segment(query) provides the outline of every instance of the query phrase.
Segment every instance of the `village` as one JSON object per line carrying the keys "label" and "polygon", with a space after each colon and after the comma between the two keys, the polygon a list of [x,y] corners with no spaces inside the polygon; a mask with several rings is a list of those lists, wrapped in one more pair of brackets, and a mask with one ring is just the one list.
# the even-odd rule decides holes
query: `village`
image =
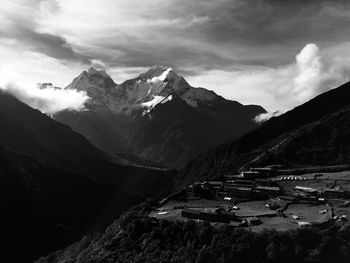
{"label": "village", "polygon": [[225,224],[244,228],[248,227],[254,231],[258,231],[267,228],[273,228],[279,230],[285,230],[309,226],[326,227],[334,223],[346,224],[350,215],[350,182],[349,178],[350,172],[307,173],[295,175],[287,173],[273,167],[251,168],[236,175],[224,175],[214,181],[196,182],[168,197],[159,202],[159,205],[149,212],[148,216],[159,219],[207,221],[214,225]]}

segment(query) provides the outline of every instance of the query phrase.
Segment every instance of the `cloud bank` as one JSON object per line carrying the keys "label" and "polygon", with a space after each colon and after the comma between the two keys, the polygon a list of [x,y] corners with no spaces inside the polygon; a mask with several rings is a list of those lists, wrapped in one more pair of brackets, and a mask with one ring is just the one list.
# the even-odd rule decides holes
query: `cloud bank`
{"label": "cloud bank", "polygon": [[[192,76],[185,76],[191,85],[196,86],[202,86],[212,90],[229,99],[236,100],[246,104],[258,104],[264,106],[269,112],[256,117],[255,121],[262,122],[280,114],[306,101],[323,92],[336,87],[350,79],[350,56],[342,55],[347,53],[344,51],[350,46],[344,45],[329,49],[324,52],[314,43],[309,43],[303,47],[295,57],[294,62],[276,68],[262,67],[253,67],[251,66],[230,71],[226,70],[202,70],[198,75]],[[53,113],[64,110],[82,110],[88,97],[85,93],[71,90],[58,89],[50,85],[44,88],[40,88],[27,84],[17,84],[5,85],[8,91],[17,97],[22,101],[46,113]],[[125,81],[127,77],[135,77],[139,71],[144,71],[147,69],[142,68],[131,68],[129,74],[121,70],[116,71],[117,75],[126,77],[120,81]],[[167,70],[163,75],[159,77],[160,80],[167,74]],[[3,73],[11,76],[10,72],[3,71]],[[52,74],[56,74],[53,70]],[[157,79],[151,81],[158,81]]]}
{"label": "cloud bank", "polygon": [[84,109],[84,103],[89,99],[85,92],[65,89],[58,88],[51,85],[45,85],[44,87],[40,87],[40,85],[35,86],[31,86],[23,88],[15,84],[8,84],[3,89],[13,95],[21,101],[33,108],[38,109],[42,112],[48,114],[53,114],[65,110],[72,110],[79,111]]}
{"label": "cloud bank", "polygon": [[304,46],[296,56],[294,62],[274,68],[270,67],[247,67],[235,70],[203,70],[197,76],[189,77],[188,79],[190,83],[205,87],[215,91],[224,97],[242,102],[246,104],[258,104],[263,105],[269,112],[281,111],[283,112],[291,109],[307,101],[321,93],[338,86],[350,80],[350,55],[348,51],[350,47],[348,43],[330,48],[323,51],[313,42]]}

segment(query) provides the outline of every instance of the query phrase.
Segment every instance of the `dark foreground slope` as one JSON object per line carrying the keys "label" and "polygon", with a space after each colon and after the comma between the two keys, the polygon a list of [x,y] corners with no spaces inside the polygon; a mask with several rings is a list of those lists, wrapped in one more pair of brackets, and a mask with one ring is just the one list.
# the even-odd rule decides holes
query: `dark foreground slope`
{"label": "dark foreground slope", "polygon": [[146,168],[121,165],[114,163],[111,157],[94,146],[82,136],[72,131],[69,127],[59,123],[38,111],[31,108],[1,91],[0,96],[0,147],[2,151],[0,157],[0,214],[1,238],[5,245],[0,255],[0,262],[27,262],[72,243],[91,231],[105,227],[123,211],[131,206],[140,202],[145,198],[155,196],[168,189],[172,182],[172,172]]}
{"label": "dark foreground slope", "polygon": [[93,145],[81,135],[75,132],[69,127],[54,120],[38,111],[33,109],[6,93],[0,92],[0,121],[1,125],[0,134],[0,145],[9,150],[25,154],[50,163],[68,168],[85,174],[95,179],[119,184],[124,188],[142,195],[146,197],[156,195],[171,183],[173,173],[168,171],[123,165],[115,163],[112,157],[102,151]]}
{"label": "dark foreground slope", "polygon": [[318,96],[306,103],[278,117],[274,117],[255,130],[243,136],[237,140],[223,144],[211,150],[188,164],[182,173],[180,181],[184,183],[198,179],[235,172],[246,167],[251,166],[274,164],[285,164],[291,166],[300,166],[346,164],[350,164],[350,106],[350,83],[346,83],[338,88],[327,92]]}
{"label": "dark foreground slope", "polygon": [[117,185],[97,182],[85,176],[21,154],[10,152],[0,149],[0,219],[2,247],[0,255],[0,262],[29,262],[52,251],[62,248],[94,230],[101,230],[123,211],[132,205],[136,204],[142,200],[141,198],[126,192]]}
{"label": "dark foreground slope", "polygon": [[94,164],[97,164],[105,160],[107,156],[103,152],[99,150],[90,143],[81,135],[72,131],[68,126],[60,124],[49,117],[21,102],[14,97],[4,92],[0,91],[0,121],[1,125],[0,134],[0,145],[15,151],[27,154],[46,161],[80,170],[87,171],[92,168]]}
{"label": "dark foreground slope", "polygon": [[350,240],[350,227],[337,225],[324,230],[315,228],[311,228],[280,232],[273,230],[267,230],[257,233],[241,229],[235,229],[229,226],[213,226],[208,223],[197,223],[193,221],[182,222],[176,221],[159,221],[149,218],[139,217],[129,210],[129,214],[124,215],[121,219],[113,224],[102,234],[91,235],[86,237],[64,250],[53,253],[47,257],[36,261],[41,263],[58,262],[64,263],[71,262],[97,263],[108,262],[165,262],[172,262],[176,263],[189,262],[206,263],[217,262],[278,263],[307,262],[312,263],[331,262],[344,263],[350,260],[349,246]]}

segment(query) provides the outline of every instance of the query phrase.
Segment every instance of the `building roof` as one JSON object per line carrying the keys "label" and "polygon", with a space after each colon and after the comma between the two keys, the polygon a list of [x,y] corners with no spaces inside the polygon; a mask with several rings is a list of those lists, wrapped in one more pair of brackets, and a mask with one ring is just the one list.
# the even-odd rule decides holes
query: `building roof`
{"label": "building roof", "polygon": [[200,213],[200,211],[198,210],[190,209],[186,208],[182,210],[182,213],[195,215],[199,215]]}
{"label": "building roof", "polygon": [[227,186],[226,189],[227,190],[243,191],[251,191],[254,189],[251,187],[235,186]]}
{"label": "building roof", "polygon": [[255,187],[255,190],[272,191],[280,191],[280,187],[276,187],[262,186],[259,186]]}
{"label": "building roof", "polygon": [[249,170],[254,171],[272,171],[273,169],[272,168],[264,167],[260,167],[262,168],[258,167],[256,168],[252,168]]}
{"label": "building roof", "polygon": [[224,183],[221,181],[206,181],[201,184],[219,185],[222,185]]}
{"label": "building roof", "polygon": [[328,188],[323,190],[326,192],[341,193],[345,192],[344,191],[337,189],[332,189]]}
{"label": "building roof", "polygon": [[314,188],[308,187],[299,186],[295,186],[295,190],[297,190],[307,192],[316,192],[318,191]]}
{"label": "building roof", "polygon": [[259,174],[259,172],[257,171],[245,171],[241,172],[241,174]]}

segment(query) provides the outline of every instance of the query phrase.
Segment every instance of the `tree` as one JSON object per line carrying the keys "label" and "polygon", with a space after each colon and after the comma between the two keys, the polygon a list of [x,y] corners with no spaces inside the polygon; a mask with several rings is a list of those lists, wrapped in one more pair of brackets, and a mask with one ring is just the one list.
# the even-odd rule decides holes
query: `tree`
{"label": "tree", "polygon": [[204,245],[200,250],[197,257],[196,263],[210,263],[214,262],[213,256],[209,248]]}

